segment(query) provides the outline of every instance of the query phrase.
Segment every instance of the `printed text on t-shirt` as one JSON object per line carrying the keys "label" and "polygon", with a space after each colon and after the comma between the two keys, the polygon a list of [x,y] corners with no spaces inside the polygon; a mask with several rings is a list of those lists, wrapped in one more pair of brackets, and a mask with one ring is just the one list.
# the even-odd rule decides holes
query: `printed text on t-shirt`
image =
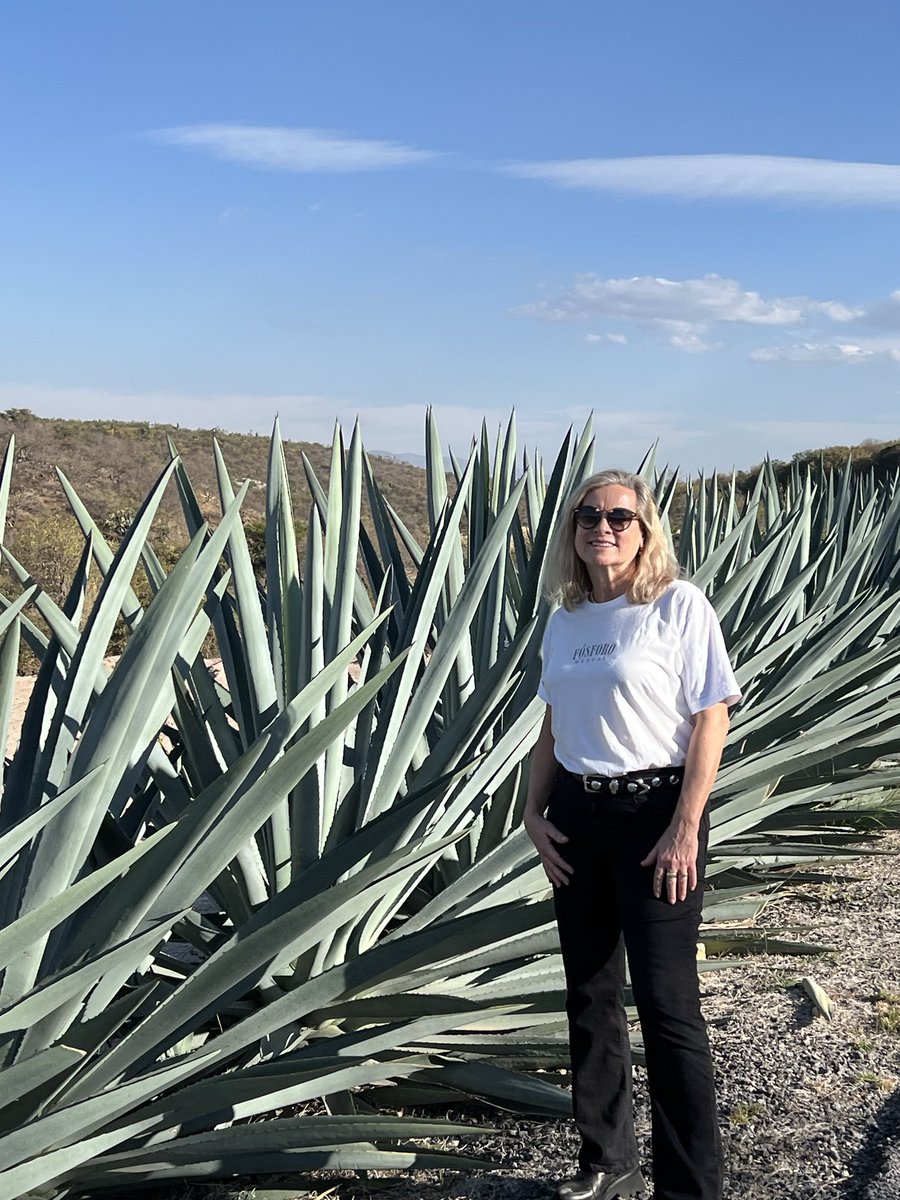
{"label": "printed text on t-shirt", "polygon": [[585,644],[576,648],[573,653],[573,660],[587,660],[610,655],[615,650],[615,643],[608,642],[608,643]]}

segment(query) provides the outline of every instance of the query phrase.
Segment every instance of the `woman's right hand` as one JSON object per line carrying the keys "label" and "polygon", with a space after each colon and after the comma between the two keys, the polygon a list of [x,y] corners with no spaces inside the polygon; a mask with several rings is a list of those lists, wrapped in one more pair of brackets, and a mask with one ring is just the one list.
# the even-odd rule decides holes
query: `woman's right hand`
{"label": "woman's right hand", "polygon": [[523,821],[526,831],[536,848],[549,881],[556,887],[567,885],[572,872],[572,868],[555,847],[569,841],[568,837],[562,833],[543,815],[535,813],[527,813]]}

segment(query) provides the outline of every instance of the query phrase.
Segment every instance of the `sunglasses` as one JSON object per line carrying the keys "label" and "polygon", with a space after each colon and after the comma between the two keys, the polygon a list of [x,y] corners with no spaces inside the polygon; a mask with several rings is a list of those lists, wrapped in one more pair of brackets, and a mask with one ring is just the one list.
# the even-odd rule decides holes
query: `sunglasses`
{"label": "sunglasses", "polygon": [[574,509],[573,514],[575,524],[583,529],[595,529],[605,517],[610,529],[615,532],[624,532],[637,517],[637,513],[624,508],[602,509],[587,505],[582,505]]}

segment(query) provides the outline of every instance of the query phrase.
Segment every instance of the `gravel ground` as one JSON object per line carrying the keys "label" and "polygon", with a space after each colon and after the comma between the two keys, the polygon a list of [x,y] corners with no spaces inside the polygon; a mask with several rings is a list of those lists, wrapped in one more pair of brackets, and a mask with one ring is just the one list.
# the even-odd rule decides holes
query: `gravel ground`
{"label": "gravel ground", "polygon": [[[704,1003],[718,1075],[721,1120],[726,1160],[725,1200],[898,1200],[900,1189],[900,865],[900,832],[891,832],[879,844],[886,853],[850,863],[847,882],[802,887],[770,904],[762,923],[837,948],[827,957],[776,957],[703,976]],[[341,1200],[546,1200],[553,1195],[552,1182],[568,1174],[578,1143],[569,1124],[482,1115],[497,1133],[473,1143],[472,1150],[496,1159],[502,1169],[481,1174],[411,1173],[400,1179],[342,1182],[336,1191]],[[636,1069],[636,1120],[644,1162],[649,1164],[649,1117],[642,1070]],[[834,1003],[831,1021],[820,1015],[799,981],[811,975]]]}

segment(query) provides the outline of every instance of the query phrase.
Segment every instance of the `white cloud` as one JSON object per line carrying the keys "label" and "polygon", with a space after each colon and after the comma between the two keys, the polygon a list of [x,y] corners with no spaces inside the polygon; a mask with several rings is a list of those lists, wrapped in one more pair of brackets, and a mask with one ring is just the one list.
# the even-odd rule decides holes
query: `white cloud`
{"label": "white cloud", "polygon": [[589,333],[585,335],[585,341],[592,344],[608,344],[623,345],[627,344],[627,338],[624,334],[616,333]]}
{"label": "white cloud", "polygon": [[216,123],[182,126],[152,131],[149,136],[162,143],[203,150],[218,158],[265,170],[276,170],[304,173],[354,172],[379,170],[414,165],[430,161],[440,156],[433,152],[420,150],[392,141],[353,138],[327,131],[308,128],[254,126],[235,123]]}
{"label": "white cloud", "polygon": [[672,347],[683,352],[695,354],[704,353],[716,348],[714,344],[705,340],[695,333],[687,333],[682,335],[676,334],[670,335],[669,342]]}
{"label": "white cloud", "polygon": [[674,336],[700,333],[712,323],[788,326],[800,324],[812,313],[840,322],[857,319],[864,312],[833,301],[822,302],[803,297],[764,299],[759,293],[743,289],[737,281],[711,274],[702,278],[677,281],[657,277],[643,276],[624,279],[601,279],[594,273],[579,275],[571,287],[538,302],[520,307],[519,314],[552,321],[585,320],[600,317],[633,321],[665,328]]}
{"label": "white cloud", "polygon": [[754,362],[788,362],[811,365],[828,364],[856,364],[879,361],[900,362],[900,341],[887,339],[873,339],[860,339],[855,342],[804,342],[784,346],[764,347],[753,350],[748,357]]}
{"label": "white cloud", "polygon": [[847,343],[796,343],[790,346],[757,348],[748,355],[753,362],[791,362],[811,364],[864,362],[871,355],[855,344]]}
{"label": "white cloud", "polygon": [[900,207],[900,165],[764,155],[712,154],[586,159],[507,163],[497,169],[518,177],[542,180],[563,187],[620,195],[658,196],[686,200],[724,199],[729,200],[770,201],[796,205]]}

